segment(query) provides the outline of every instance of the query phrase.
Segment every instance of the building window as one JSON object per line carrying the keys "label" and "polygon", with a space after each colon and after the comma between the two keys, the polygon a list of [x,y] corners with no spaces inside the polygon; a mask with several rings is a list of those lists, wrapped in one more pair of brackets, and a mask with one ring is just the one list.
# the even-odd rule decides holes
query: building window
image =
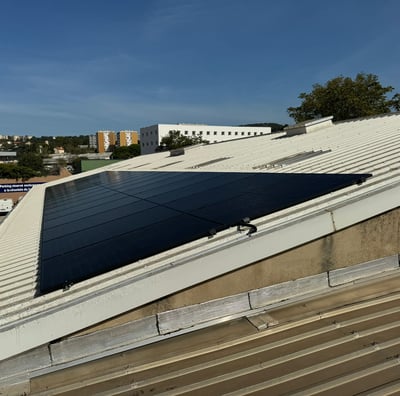
{"label": "building window", "polygon": [[196,134],[194,130],[192,133],[192,135],[195,135]]}
{"label": "building window", "polygon": [[217,135],[217,131],[214,131],[214,135]]}
{"label": "building window", "polygon": [[204,133],[201,131],[200,130],[199,135],[202,135]]}
{"label": "building window", "polygon": [[252,135],[251,134],[251,132],[248,132],[248,136]]}
{"label": "building window", "polygon": [[229,130],[228,135],[231,135],[231,131],[230,132]]}
{"label": "building window", "polygon": [[210,135],[210,131],[207,131],[207,135]]}
{"label": "building window", "polygon": [[185,131],[185,135],[188,135],[188,131]]}
{"label": "building window", "polygon": [[238,134],[238,132],[235,132],[235,136],[239,135]]}
{"label": "building window", "polygon": [[221,135],[225,135],[225,132],[223,131],[222,130]]}
{"label": "building window", "polygon": [[242,137],[245,133],[243,132],[241,132]]}
{"label": "building window", "polygon": [[254,136],[258,135],[257,134],[257,132],[254,132]]}

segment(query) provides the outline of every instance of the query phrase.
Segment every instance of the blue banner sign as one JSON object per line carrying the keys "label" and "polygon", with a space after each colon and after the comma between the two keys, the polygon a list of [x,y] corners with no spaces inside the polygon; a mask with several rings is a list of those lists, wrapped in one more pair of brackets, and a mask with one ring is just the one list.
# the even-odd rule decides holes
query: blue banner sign
{"label": "blue banner sign", "polygon": [[0,184],[0,193],[9,193],[24,192],[28,192],[34,185],[43,184],[43,182],[34,182],[30,183],[14,183]]}

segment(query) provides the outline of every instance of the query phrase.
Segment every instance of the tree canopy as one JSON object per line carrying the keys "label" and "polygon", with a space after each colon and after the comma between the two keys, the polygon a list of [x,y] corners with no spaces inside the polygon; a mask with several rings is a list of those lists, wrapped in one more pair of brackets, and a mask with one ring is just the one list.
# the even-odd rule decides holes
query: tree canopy
{"label": "tree canopy", "polygon": [[397,93],[390,99],[386,96],[395,89],[391,86],[382,86],[376,75],[371,74],[359,73],[354,80],[352,78],[340,76],[332,79],[323,85],[319,84],[313,84],[313,90],[309,93],[302,93],[298,96],[302,101],[301,105],[297,107],[289,107],[287,110],[289,114],[296,122],[300,122],[308,120],[332,115],[336,121],[387,113],[393,110],[400,111],[400,95]]}
{"label": "tree canopy", "polygon": [[35,171],[39,173],[43,173],[44,169],[43,163],[43,159],[41,155],[31,152],[19,152],[17,156],[18,161],[18,165],[30,168]]}
{"label": "tree canopy", "polygon": [[14,164],[0,164],[0,178],[13,179],[17,181],[20,179],[23,181],[26,181],[35,176],[37,176],[37,173],[32,169],[26,166]]}
{"label": "tree canopy", "polygon": [[164,136],[161,140],[160,145],[158,151],[166,150],[170,150],[202,143],[208,143],[207,141],[203,140],[201,136],[189,136],[181,135],[179,131],[170,131],[168,136]]}
{"label": "tree canopy", "polygon": [[123,146],[114,148],[111,158],[114,159],[128,159],[140,155],[140,145],[138,144],[132,144],[128,146]]}

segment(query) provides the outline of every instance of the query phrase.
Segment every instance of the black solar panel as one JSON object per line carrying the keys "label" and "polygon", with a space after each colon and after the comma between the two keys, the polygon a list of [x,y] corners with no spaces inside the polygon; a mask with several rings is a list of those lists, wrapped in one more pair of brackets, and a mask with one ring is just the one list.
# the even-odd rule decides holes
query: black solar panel
{"label": "black solar panel", "polygon": [[46,188],[41,240],[38,293],[42,294],[61,288],[137,261],[239,224],[243,218],[254,219],[300,203],[364,180],[371,175],[363,174],[310,174],[187,172],[105,172]]}

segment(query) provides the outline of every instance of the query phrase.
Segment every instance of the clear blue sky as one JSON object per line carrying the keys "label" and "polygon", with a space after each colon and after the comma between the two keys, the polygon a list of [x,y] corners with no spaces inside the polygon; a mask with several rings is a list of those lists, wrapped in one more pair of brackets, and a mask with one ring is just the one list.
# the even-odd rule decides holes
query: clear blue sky
{"label": "clear blue sky", "polygon": [[392,0],[0,0],[0,134],[69,135],[93,133],[100,129],[135,129],[157,123],[183,122],[233,125],[257,122],[293,123],[285,109],[301,104],[297,96],[302,92],[311,92],[313,83],[322,83],[339,75],[354,77],[359,72],[377,74],[382,85],[391,85],[400,93],[400,1]]}

